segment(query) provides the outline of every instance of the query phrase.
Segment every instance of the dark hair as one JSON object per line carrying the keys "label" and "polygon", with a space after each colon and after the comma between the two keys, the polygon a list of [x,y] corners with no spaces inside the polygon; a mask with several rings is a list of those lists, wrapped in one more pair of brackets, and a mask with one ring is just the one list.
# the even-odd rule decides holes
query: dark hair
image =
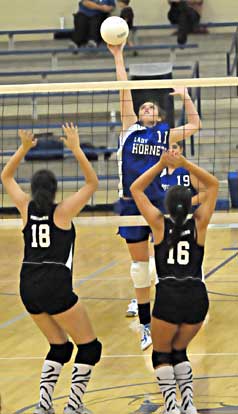
{"label": "dark hair", "polygon": [[182,228],[187,216],[191,209],[191,203],[192,195],[190,189],[186,188],[183,186],[176,185],[171,187],[170,187],[166,194],[165,201],[165,207],[174,223],[174,226],[172,232],[167,240],[169,248],[173,246],[180,240]]}
{"label": "dark hair", "polygon": [[32,176],[31,183],[31,188],[32,198],[35,203],[37,208],[39,212],[44,214],[48,214],[51,207],[54,201],[57,188],[57,181],[55,176],[53,172],[49,170],[43,169],[38,171]]}

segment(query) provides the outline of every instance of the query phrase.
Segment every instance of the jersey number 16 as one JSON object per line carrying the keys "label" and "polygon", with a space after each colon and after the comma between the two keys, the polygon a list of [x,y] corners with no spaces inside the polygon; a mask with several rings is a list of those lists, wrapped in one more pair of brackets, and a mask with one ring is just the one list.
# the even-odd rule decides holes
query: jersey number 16
{"label": "jersey number 16", "polygon": [[176,256],[176,260],[179,265],[187,265],[189,262],[189,242],[187,241],[179,241],[179,242],[175,248],[172,248],[169,251],[169,255],[167,261],[167,263],[172,265],[175,264],[174,254],[174,250],[176,249],[177,253]]}
{"label": "jersey number 16", "polygon": [[36,248],[40,247],[42,248],[46,248],[50,246],[50,228],[48,224],[44,224],[36,225],[38,224],[34,224],[31,226],[32,232],[32,240],[31,247]]}

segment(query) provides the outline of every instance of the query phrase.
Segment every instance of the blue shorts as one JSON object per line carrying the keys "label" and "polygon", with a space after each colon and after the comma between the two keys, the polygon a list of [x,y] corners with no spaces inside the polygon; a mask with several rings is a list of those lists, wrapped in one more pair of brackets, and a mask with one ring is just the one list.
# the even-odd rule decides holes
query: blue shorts
{"label": "blue shorts", "polygon": [[[136,243],[148,240],[151,233],[151,230],[149,226],[124,226],[119,228],[118,233],[122,238],[126,239],[127,243]],[[116,207],[116,211],[121,215],[119,216],[141,215],[138,209],[134,200],[132,199],[121,199],[117,203]],[[156,207],[160,209],[159,201],[151,201]]]}

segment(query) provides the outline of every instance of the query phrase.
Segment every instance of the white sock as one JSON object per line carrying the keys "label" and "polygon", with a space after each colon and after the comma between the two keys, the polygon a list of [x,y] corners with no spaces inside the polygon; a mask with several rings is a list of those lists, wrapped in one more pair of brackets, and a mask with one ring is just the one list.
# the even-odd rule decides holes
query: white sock
{"label": "white sock", "polygon": [[163,395],[165,407],[166,411],[169,412],[173,410],[176,410],[177,406],[176,395],[176,383],[173,366],[169,365],[165,366],[161,366],[156,369],[155,370],[155,374],[157,378],[159,385],[161,391]]}
{"label": "white sock", "polygon": [[43,408],[47,410],[48,409],[52,406],[52,397],[56,383],[59,377],[62,368],[62,364],[59,363],[54,361],[46,360],[45,360],[42,368],[40,384],[40,404]]}
{"label": "white sock", "polygon": [[193,378],[192,369],[191,365],[189,361],[184,361],[174,366],[174,371],[177,384],[178,384],[182,399],[181,408],[182,406],[183,411],[187,411],[190,406],[193,406]]}
{"label": "white sock", "polygon": [[69,399],[68,401],[68,405],[74,409],[77,409],[82,403],[82,399],[84,394],[86,390],[87,385],[90,379],[93,366],[92,365],[80,364],[74,363],[72,374],[72,378],[71,389]]}

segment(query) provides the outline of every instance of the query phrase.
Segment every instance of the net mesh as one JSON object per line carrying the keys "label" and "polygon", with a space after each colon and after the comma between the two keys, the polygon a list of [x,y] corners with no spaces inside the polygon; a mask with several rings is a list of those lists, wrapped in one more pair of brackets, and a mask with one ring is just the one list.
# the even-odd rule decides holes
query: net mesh
{"label": "net mesh", "polygon": [[[81,145],[87,156],[92,162],[99,177],[100,184],[99,189],[90,201],[89,207],[95,209],[111,209],[118,198],[118,183],[119,179],[116,155],[121,125],[119,106],[119,90],[132,88],[167,88],[177,84],[191,87],[190,91],[201,111],[202,129],[191,139],[186,140],[186,157],[215,174],[220,181],[219,200],[221,208],[229,209],[231,205],[228,184],[228,172],[237,171],[238,151],[238,125],[237,112],[238,108],[237,87],[237,78],[222,78],[222,82],[212,79],[185,80],[169,81],[145,81],[97,84],[86,84],[36,85],[22,85],[14,88],[0,87],[0,94],[1,170],[20,144],[17,131],[21,129],[29,129],[34,132],[42,149],[38,154],[24,160],[17,171],[16,177],[24,190],[29,191],[29,184],[32,174],[40,168],[49,168],[56,174],[59,184],[57,201],[80,188],[83,178],[79,165],[75,160],[70,151],[59,146],[59,138],[62,134],[62,125],[66,122],[72,122],[78,125]],[[184,121],[184,115],[182,101],[176,98],[174,102],[175,126]],[[0,204],[1,212],[11,211],[13,205],[1,184],[1,199]]]}

